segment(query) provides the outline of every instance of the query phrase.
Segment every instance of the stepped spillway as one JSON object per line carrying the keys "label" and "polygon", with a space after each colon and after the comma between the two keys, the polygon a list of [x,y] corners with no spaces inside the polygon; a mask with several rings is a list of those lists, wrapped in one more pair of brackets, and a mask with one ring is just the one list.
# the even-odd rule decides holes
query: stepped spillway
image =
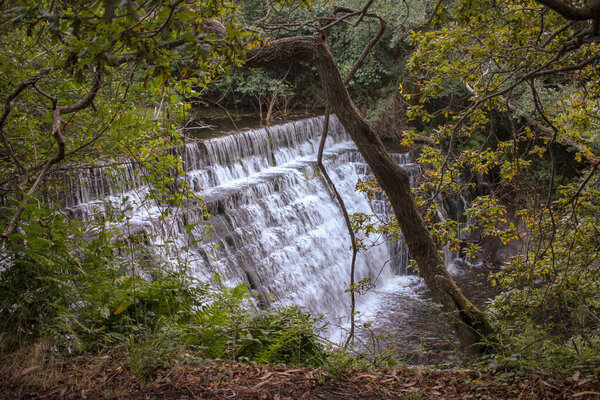
{"label": "stepped spillway", "polygon": [[[72,175],[69,182],[70,188],[64,200],[66,212],[82,220],[90,220],[117,207],[125,217],[122,222],[112,226],[129,235],[142,235],[151,257],[176,268],[184,268],[198,279],[207,280],[217,274],[227,286],[248,283],[264,304],[301,306],[313,314],[324,314],[329,321],[343,322],[349,315],[348,288],[351,258],[350,241],[341,212],[315,165],[324,118],[318,117],[275,126],[240,132],[209,140],[186,143],[178,152],[185,174],[176,178],[184,181],[205,206],[192,202],[176,207],[158,199],[147,197],[152,188],[143,178],[145,171],[139,164],[124,162],[116,168],[106,167],[84,168]],[[370,204],[365,196],[355,191],[357,180],[370,174],[369,170],[339,122],[333,117],[330,124],[324,162],[350,212],[386,213],[381,204]],[[370,277],[384,283],[403,270],[408,262],[408,254],[401,241],[393,244],[383,242],[358,255],[355,280]],[[410,157],[398,156],[398,162],[410,168]]]}

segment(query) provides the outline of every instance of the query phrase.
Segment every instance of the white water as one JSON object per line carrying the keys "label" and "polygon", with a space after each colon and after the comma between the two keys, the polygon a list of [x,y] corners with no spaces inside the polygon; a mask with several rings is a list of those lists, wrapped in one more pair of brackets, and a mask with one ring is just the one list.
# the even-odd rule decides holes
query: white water
{"label": "white water", "polygon": [[[115,172],[105,168],[90,168],[82,170],[72,179],[70,194],[64,201],[68,212],[80,219],[89,220],[93,214],[125,209],[126,223],[111,226],[131,235],[142,234],[153,256],[179,268],[186,268],[199,279],[206,280],[217,273],[229,287],[243,282],[249,284],[262,302],[271,305],[293,305],[302,307],[314,314],[325,314],[327,320],[344,325],[349,316],[349,296],[345,291],[348,287],[351,260],[350,241],[341,212],[315,167],[316,156],[324,118],[318,117],[271,127],[242,132],[201,142],[188,143],[181,152],[188,185],[205,201],[210,217],[197,205],[175,208],[156,200],[144,200],[150,188],[140,179],[144,169],[133,163],[125,163]],[[354,190],[357,180],[368,173],[368,169],[336,118],[332,117],[325,155],[325,164],[350,212],[371,213],[371,206],[363,195]],[[408,262],[408,253],[402,245],[384,243],[358,255],[355,281],[368,277],[379,277],[378,284],[385,291],[402,289],[410,292],[413,278],[398,280],[393,271],[402,272]],[[374,294],[358,301],[364,317],[375,308],[378,296]],[[408,163],[407,157],[398,157],[399,163]],[[160,217],[168,208],[171,213],[166,218]]]}

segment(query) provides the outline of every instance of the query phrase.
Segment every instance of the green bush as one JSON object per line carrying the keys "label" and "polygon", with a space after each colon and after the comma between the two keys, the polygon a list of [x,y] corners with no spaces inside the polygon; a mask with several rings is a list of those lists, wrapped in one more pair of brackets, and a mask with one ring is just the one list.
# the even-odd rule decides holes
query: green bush
{"label": "green bush", "polygon": [[320,366],[325,362],[326,356],[324,347],[315,328],[315,320],[300,309],[295,307],[256,311],[248,306],[252,299],[245,285],[229,289],[221,288],[219,292],[213,293],[212,302],[199,310],[194,316],[193,322],[187,326],[186,340],[189,345],[197,349],[207,357],[229,360],[254,361],[259,363]]}

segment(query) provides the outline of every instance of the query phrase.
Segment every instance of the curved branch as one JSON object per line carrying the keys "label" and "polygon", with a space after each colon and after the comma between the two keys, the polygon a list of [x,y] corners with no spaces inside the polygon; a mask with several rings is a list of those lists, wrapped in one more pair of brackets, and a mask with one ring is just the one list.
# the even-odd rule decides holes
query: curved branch
{"label": "curved branch", "polygon": [[163,31],[168,25],[171,21],[176,9],[183,1],[184,0],[179,0],[174,3],[174,4],[168,6],[171,8],[169,14],[165,20],[161,25],[159,28],[158,28],[153,32],[141,37],[147,38],[151,38],[155,37]]}
{"label": "curved branch", "polygon": [[64,159],[65,153],[65,142],[61,130],[61,124],[62,122],[60,108],[55,105],[53,113],[53,118],[52,131],[58,147],[55,156],[47,161],[34,182],[25,195],[16,211],[3,232],[0,237],[7,238],[13,233],[22,214],[28,202],[38,189],[51,167]]}
{"label": "curved branch", "polygon": [[[358,248],[355,233],[345,204],[334,183],[330,177],[322,161],[325,143],[328,133],[331,108],[328,102],[326,108],[324,126],[317,157],[317,165],[323,176],[337,200],[344,218],[351,242],[352,253],[350,277],[350,293],[351,299],[350,322],[350,331],[344,346],[348,346],[354,338],[355,330],[356,297],[355,290],[355,270]],[[351,70],[343,80],[344,86],[347,86],[364,61],[366,57],[374,46],[384,33],[386,26],[386,21],[378,14],[364,14],[372,2],[371,0],[363,9],[361,19],[365,16],[378,18],[380,23],[380,28],[376,35],[371,38],[354,64]],[[345,12],[352,13],[356,11],[338,7],[334,10],[334,14],[338,12]]]}
{"label": "curved branch", "polygon": [[100,89],[102,81],[102,76],[100,72],[94,67],[94,77],[92,83],[91,89],[86,96],[82,101],[76,104],[68,106],[58,107],[55,109],[61,114],[67,114],[77,112],[90,106],[97,95]]}
{"label": "curved branch", "polygon": [[600,1],[596,0],[592,7],[588,7],[578,8],[570,5],[560,0],[535,0],[539,3],[551,9],[567,19],[573,21],[584,21],[598,18],[598,16]]}
{"label": "curved branch", "polygon": [[321,172],[326,182],[337,201],[342,213],[351,241],[352,253],[350,277],[350,294],[351,298],[350,331],[346,342],[346,346],[350,343],[354,336],[355,326],[355,311],[356,307],[355,284],[355,267],[358,250],[356,238],[348,212],[344,201],[337,189],[334,183],[330,177],[322,161],[325,143],[328,133],[331,108],[328,104],[326,109],[323,132],[321,137],[317,159],[317,166]]}
{"label": "curved branch", "polygon": [[58,106],[57,100],[44,93],[44,95],[52,100],[53,104],[52,116],[53,115],[52,131],[57,147],[55,155],[44,164],[35,181],[23,198],[19,206],[0,237],[7,238],[13,233],[22,214],[28,202],[38,189],[52,166],[57,164],[65,158],[66,149],[65,140],[61,130],[62,118],[62,114],[67,114],[76,112],[89,107],[100,90],[102,79],[100,72],[95,67],[93,82],[90,90],[84,99],[80,102],[70,106]]}
{"label": "curved branch", "polygon": [[578,199],[583,190],[590,180],[600,165],[600,161],[596,161],[593,165],[585,179],[583,180],[574,194],[563,204],[561,206],[559,209],[563,209],[574,202],[574,201]]}
{"label": "curved branch", "polygon": [[[364,48],[361,54],[353,66],[351,70],[343,80],[344,85],[348,85],[352,79],[355,74],[358,70],[374,46],[384,34],[387,24],[386,20],[378,13],[365,13],[361,14],[361,18],[365,16],[378,19],[380,24],[379,30],[371,39]],[[356,12],[355,10],[344,7],[336,7],[334,10],[334,14],[341,12],[345,12],[351,14]]]}
{"label": "curved branch", "polygon": [[49,73],[51,69],[44,69],[38,74],[32,77],[18,85],[13,92],[9,94],[5,100],[5,104],[3,112],[0,118],[0,139],[11,159],[15,162],[23,177],[23,182],[28,181],[28,174],[27,170],[17,155],[8,139],[4,133],[4,127],[6,120],[12,109],[12,101],[17,97],[29,86],[35,85],[38,81]]}
{"label": "curved branch", "polygon": [[[347,22],[346,20],[351,17],[359,15],[359,17],[356,21],[349,24],[354,27],[358,26],[365,16],[373,16],[366,12],[375,0],[369,0],[361,10],[357,10],[346,7],[341,6],[335,7],[333,14],[336,14],[340,12],[345,12],[346,14],[336,19],[329,23],[325,26],[321,28],[321,31],[325,31],[341,22]],[[331,21],[332,17],[328,17],[325,19]]]}

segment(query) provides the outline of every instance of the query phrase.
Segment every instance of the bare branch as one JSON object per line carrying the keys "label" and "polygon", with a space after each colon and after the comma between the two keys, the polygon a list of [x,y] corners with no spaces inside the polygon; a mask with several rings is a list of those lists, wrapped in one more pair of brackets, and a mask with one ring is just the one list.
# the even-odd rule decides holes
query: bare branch
{"label": "bare branch", "polygon": [[346,14],[331,22],[322,28],[320,30],[325,31],[334,26],[344,21],[349,18],[357,15],[361,13],[357,9],[356,11]]}
{"label": "bare branch", "polygon": [[590,180],[591,178],[597,170],[600,165],[600,160],[594,163],[588,174],[584,180],[581,183],[576,191],[561,207],[561,209],[565,208],[569,205],[573,203],[580,195],[583,190]]}
{"label": "bare branch", "polygon": [[90,90],[84,99],[79,103],[72,105],[64,107],[57,107],[59,114],[67,114],[77,112],[90,106],[98,93],[100,89],[102,81],[102,76],[100,72],[97,68],[94,68],[94,77],[92,82],[92,86]]}
{"label": "bare branch", "polygon": [[28,178],[28,171],[18,157],[10,142],[4,133],[4,127],[7,118],[12,109],[12,101],[17,97],[29,86],[35,85],[37,81],[38,81],[49,73],[51,69],[44,69],[43,71],[18,85],[16,89],[10,94],[9,94],[5,100],[4,110],[0,118],[0,140],[11,158],[15,163],[21,172],[23,184]]}
{"label": "bare branch", "polygon": [[354,336],[355,324],[355,310],[356,306],[355,291],[355,267],[358,250],[356,238],[346,206],[334,183],[330,177],[322,161],[325,143],[328,133],[331,109],[329,103],[326,108],[323,132],[321,137],[317,159],[317,166],[321,172],[326,182],[337,201],[345,221],[348,233],[351,240],[352,254],[350,277],[351,310],[350,319],[351,325],[349,335],[346,341],[346,346],[350,343]]}
{"label": "bare branch", "polygon": [[365,5],[360,12],[360,15],[356,22],[354,26],[358,26],[358,25],[362,20],[367,13],[368,10],[374,1],[375,0],[369,0]]}
{"label": "bare branch", "polygon": [[[351,70],[344,79],[343,83],[346,85],[350,82],[355,74],[363,63],[367,56],[371,51],[374,46],[383,35],[385,31],[387,23],[384,18],[382,18],[380,14],[376,13],[367,13],[362,15],[365,16],[378,19],[380,24],[380,27],[378,31],[371,39],[364,48],[361,54],[353,66]],[[334,10],[334,14],[338,12],[353,12],[355,11],[350,9],[338,7]]]}
{"label": "bare branch", "polygon": [[552,33],[539,47],[543,49],[547,46],[559,35],[565,31],[569,28],[573,26],[573,22],[565,25],[561,28]]}

